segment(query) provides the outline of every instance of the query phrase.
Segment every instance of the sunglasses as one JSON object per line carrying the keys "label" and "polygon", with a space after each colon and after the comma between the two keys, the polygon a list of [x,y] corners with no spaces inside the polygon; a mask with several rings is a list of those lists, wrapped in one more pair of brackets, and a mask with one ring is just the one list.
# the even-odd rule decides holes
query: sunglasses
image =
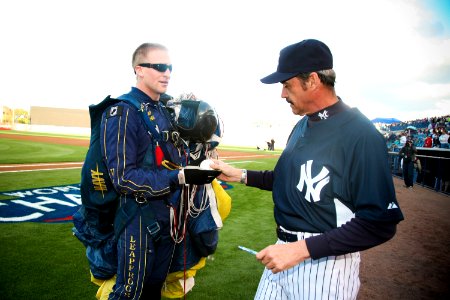
{"label": "sunglasses", "polygon": [[172,73],[172,64],[156,64],[146,63],[142,63],[137,65],[143,67],[147,68],[151,68],[156,70],[159,72],[166,72],[168,68]]}

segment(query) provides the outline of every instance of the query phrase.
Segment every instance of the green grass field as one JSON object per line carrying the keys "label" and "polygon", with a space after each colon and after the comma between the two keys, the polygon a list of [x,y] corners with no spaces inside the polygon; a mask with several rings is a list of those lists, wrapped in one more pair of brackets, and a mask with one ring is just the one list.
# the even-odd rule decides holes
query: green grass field
{"label": "green grass field", "polygon": [[[49,224],[25,222],[19,223],[0,224],[0,299],[94,299],[97,287],[89,281],[89,271],[83,246],[71,233],[72,223]],[[263,267],[252,255],[236,248],[240,245],[259,250],[276,241],[271,193],[233,183],[234,188],[228,190],[232,200],[232,209],[220,233],[220,240],[216,253],[208,258],[206,266],[196,274],[194,290],[187,295],[187,299],[253,299]],[[68,161],[83,161],[87,148],[59,145],[48,145],[15,140],[11,138],[0,140],[0,163],[22,163]],[[40,171],[16,173],[0,173],[0,192],[13,190],[79,183],[80,179],[80,169],[70,170]],[[276,162],[277,157],[250,162],[240,163],[239,167],[251,169],[272,169]],[[260,153],[249,148],[244,151]]]}
{"label": "green grass field", "polygon": [[37,142],[32,142],[14,139],[13,134],[10,138],[2,138],[0,145],[0,164],[27,163],[37,163],[60,162],[69,162],[82,161],[86,153],[87,149],[86,147],[78,146],[73,146],[54,144],[49,144]]}

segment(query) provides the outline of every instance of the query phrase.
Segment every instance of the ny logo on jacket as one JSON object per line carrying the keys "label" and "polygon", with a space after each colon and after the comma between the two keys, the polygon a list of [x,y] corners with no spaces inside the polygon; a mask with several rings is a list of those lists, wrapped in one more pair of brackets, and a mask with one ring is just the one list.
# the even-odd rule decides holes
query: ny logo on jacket
{"label": "ny logo on jacket", "polygon": [[314,160],[308,160],[305,164],[301,165],[300,170],[300,178],[298,183],[297,188],[302,193],[306,184],[306,188],[305,199],[309,202],[313,201],[316,202],[320,201],[320,194],[325,185],[329,182],[330,178],[328,175],[330,171],[326,167],[322,167],[321,171],[314,177],[312,177],[311,167]]}

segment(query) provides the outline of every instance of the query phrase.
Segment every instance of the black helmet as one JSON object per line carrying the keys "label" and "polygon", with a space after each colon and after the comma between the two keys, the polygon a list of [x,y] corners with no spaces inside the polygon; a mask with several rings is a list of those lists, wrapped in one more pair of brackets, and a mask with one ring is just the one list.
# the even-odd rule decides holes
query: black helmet
{"label": "black helmet", "polygon": [[176,125],[182,139],[192,142],[199,142],[204,143],[210,139],[218,126],[218,117],[214,109],[207,103],[203,101],[193,100],[182,100],[180,101],[170,101],[167,103],[167,107],[173,109],[176,115]]}

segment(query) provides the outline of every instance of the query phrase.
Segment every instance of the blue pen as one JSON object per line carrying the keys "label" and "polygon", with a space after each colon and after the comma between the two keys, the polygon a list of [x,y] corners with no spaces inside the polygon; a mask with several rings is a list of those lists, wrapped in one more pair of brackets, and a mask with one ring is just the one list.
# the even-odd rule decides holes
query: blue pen
{"label": "blue pen", "polygon": [[241,246],[238,246],[238,248],[251,254],[256,255],[257,253],[257,251]]}

